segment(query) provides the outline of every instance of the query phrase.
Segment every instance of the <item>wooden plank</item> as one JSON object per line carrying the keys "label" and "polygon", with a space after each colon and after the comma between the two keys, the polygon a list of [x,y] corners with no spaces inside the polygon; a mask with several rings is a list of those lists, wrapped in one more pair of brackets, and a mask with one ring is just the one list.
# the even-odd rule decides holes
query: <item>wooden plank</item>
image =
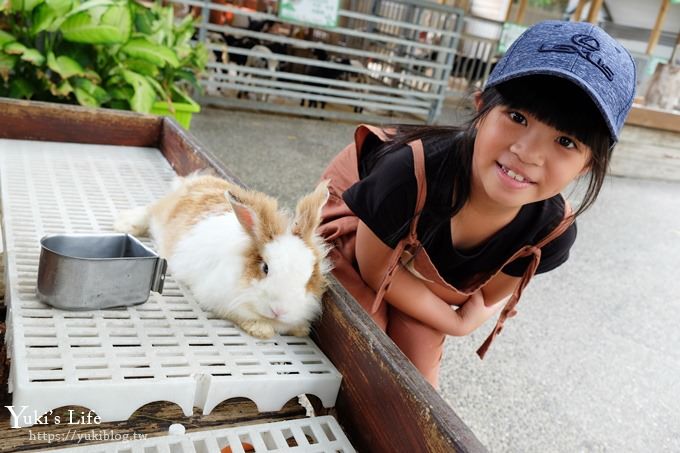
{"label": "wooden plank", "polygon": [[626,120],[626,124],[641,126],[656,129],[676,132],[680,132],[680,113],[671,111],[658,109],[637,104],[634,104]]}
{"label": "wooden plank", "polygon": [[485,448],[445,401],[423,378],[417,370],[386,335],[379,329],[363,309],[334,278],[324,299],[324,310],[321,321],[315,327],[314,339],[344,377],[336,408],[339,420],[353,444],[359,451],[402,452],[485,452]]}
{"label": "wooden plank", "polygon": [[217,174],[242,186],[247,187],[232,173],[211,153],[173,119],[165,117],[162,125],[159,143],[159,148],[174,170],[178,175],[183,176],[196,171],[208,169],[214,170]]}
{"label": "wooden plank", "polygon": [[66,142],[157,147],[162,118],[154,116],[115,110],[86,108],[78,106],[8,99],[2,98],[0,103],[1,107],[0,138]]}

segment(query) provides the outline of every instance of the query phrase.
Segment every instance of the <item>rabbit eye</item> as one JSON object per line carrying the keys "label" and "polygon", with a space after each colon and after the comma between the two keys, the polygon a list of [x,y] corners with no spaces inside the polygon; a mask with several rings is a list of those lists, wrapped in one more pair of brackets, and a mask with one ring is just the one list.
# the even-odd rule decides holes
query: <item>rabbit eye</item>
{"label": "rabbit eye", "polygon": [[261,268],[262,272],[266,275],[268,274],[268,266],[266,262],[262,262],[261,264]]}

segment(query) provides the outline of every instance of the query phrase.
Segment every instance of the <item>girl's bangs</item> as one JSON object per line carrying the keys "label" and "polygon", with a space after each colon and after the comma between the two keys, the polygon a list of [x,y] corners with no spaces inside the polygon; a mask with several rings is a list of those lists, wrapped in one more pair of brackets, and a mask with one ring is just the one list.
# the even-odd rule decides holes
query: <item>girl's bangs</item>
{"label": "girl's bangs", "polygon": [[496,88],[503,99],[502,103],[511,108],[525,111],[541,121],[568,135],[572,136],[592,148],[600,141],[603,135],[609,136],[608,129],[599,111],[591,99],[580,87],[565,79],[558,77],[542,75],[533,75],[518,78],[500,84]]}

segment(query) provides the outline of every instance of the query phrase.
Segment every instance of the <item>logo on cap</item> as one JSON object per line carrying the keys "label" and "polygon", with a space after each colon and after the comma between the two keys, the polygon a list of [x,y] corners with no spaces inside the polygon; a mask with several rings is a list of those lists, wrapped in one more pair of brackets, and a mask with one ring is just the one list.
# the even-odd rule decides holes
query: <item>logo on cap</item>
{"label": "logo on cap", "polygon": [[539,52],[552,52],[573,54],[577,54],[598,68],[605,76],[608,80],[613,81],[614,75],[612,70],[603,60],[600,51],[600,44],[597,39],[591,36],[582,34],[576,34],[571,37],[572,44],[556,44],[552,45],[544,44],[539,48]]}

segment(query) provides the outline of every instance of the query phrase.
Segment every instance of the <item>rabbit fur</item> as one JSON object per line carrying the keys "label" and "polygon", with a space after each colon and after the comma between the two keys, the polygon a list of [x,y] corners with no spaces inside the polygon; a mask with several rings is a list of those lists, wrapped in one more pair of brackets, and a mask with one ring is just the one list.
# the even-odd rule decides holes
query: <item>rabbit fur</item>
{"label": "rabbit fur", "polygon": [[114,224],[116,230],[136,235],[151,234],[162,256],[167,257],[170,273],[188,287],[201,306],[235,323],[251,336],[268,339],[277,333],[304,336],[308,335],[311,324],[321,313],[321,298],[326,286],[326,275],[330,269],[327,253],[329,249],[315,231],[320,222],[321,209],[328,199],[328,181],[321,182],[313,192],[300,199],[293,220],[285,211],[279,210],[275,199],[262,193],[244,189],[237,185],[213,176],[195,174],[177,179],[170,194],[150,205],[121,212]]}

